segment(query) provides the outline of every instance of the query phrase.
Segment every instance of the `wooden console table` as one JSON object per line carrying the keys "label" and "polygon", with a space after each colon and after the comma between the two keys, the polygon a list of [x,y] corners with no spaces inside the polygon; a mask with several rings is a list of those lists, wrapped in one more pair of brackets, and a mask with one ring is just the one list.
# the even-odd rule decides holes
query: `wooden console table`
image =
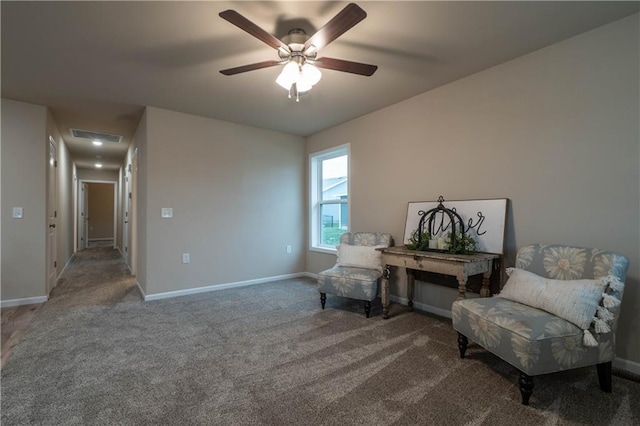
{"label": "wooden console table", "polygon": [[458,299],[465,298],[467,280],[469,276],[483,274],[483,279],[480,297],[486,297],[490,296],[489,281],[492,271],[493,260],[502,257],[498,254],[478,253],[471,255],[459,255],[437,252],[427,252],[410,250],[403,246],[377,249],[382,252],[383,271],[381,297],[383,308],[383,318],[388,320],[389,296],[389,279],[391,266],[403,267],[407,270],[408,293],[408,310],[413,311],[413,297],[415,282],[414,270],[427,271],[456,277],[458,282]]}

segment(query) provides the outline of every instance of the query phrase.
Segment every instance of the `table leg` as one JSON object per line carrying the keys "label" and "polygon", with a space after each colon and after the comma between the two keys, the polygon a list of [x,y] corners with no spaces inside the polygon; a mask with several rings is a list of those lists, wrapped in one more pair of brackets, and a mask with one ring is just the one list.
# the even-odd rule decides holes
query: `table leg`
{"label": "table leg", "polygon": [[468,277],[466,273],[460,273],[457,275],[458,285],[458,295],[457,299],[465,299],[466,297],[466,285]]}
{"label": "table leg", "polygon": [[389,309],[389,288],[390,266],[388,265],[384,265],[382,278],[381,293],[381,299],[383,307],[383,319],[389,319],[388,313]]}
{"label": "table leg", "polygon": [[489,297],[490,295],[490,278],[492,274],[492,269],[493,265],[492,264],[492,260],[488,260],[488,271],[484,273],[483,274],[482,286],[480,292],[480,296],[483,297]]}
{"label": "table leg", "polygon": [[408,268],[406,269],[407,275],[407,289],[408,305],[408,309],[410,312],[413,311],[413,299],[415,284],[415,275],[413,270]]}

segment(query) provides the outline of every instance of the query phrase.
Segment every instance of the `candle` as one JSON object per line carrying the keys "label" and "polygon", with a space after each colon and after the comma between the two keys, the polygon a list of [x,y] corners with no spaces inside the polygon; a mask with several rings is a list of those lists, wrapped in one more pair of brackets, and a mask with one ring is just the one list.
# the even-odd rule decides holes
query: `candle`
{"label": "candle", "polygon": [[446,238],[447,237],[441,237],[439,238],[438,239],[438,249],[441,250],[446,250],[449,248],[449,244]]}

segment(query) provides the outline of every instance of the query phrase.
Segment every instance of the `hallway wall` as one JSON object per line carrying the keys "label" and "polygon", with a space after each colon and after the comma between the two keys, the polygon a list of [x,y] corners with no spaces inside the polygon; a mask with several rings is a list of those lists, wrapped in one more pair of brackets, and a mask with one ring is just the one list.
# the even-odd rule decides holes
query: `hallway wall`
{"label": "hallway wall", "polygon": [[[72,203],[73,167],[68,150],[49,111],[43,106],[2,99],[1,158],[1,181],[2,211],[1,262],[2,273],[1,294],[2,306],[27,302],[34,303],[46,300],[47,231],[47,170],[49,135],[55,140],[57,147],[56,253],[57,275],[61,273],[73,250],[73,212]],[[23,207],[23,219],[12,218],[12,207]]]}
{"label": "hallway wall", "polygon": [[77,168],[77,176],[79,180],[89,180],[111,182],[118,182],[119,176],[119,172],[116,170],[106,170],[86,168]]}
{"label": "hallway wall", "polygon": [[[1,255],[2,280],[1,291],[2,301],[27,298],[46,298],[46,185],[46,132],[47,110],[42,106],[2,99],[2,124],[1,129],[2,149],[1,187],[3,212],[2,216]],[[23,219],[12,218],[12,207],[23,207]]]}

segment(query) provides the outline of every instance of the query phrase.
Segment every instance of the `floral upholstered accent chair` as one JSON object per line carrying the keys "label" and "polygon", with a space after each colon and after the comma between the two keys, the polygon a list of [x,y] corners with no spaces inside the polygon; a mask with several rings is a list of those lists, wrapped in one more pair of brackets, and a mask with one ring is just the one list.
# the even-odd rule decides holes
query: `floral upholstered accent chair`
{"label": "floral upholstered accent chair", "polygon": [[335,295],[364,301],[364,306],[366,317],[370,317],[371,303],[379,294],[380,280],[382,273],[381,252],[376,249],[388,247],[392,244],[392,238],[390,234],[363,232],[357,233],[346,233],[341,236],[340,243],[337,247],[337,262],[335,266],[318,274],[318,289],[323,310],[325,306],[327,293]]}
{"label": "floral upholstered accent chair", "polygon": [[460,357],[464,359],[469,338],[519,370],[519,384],[523,404],[528,405],[533,388],[533,376],[582,367],[596,365],[601,390],[611,393],[612,381],[611,368],[615,353],[615,333],[629,260],[625,256],[604,250],[560,245],[529,245],[521,248],[516,255],[515,268],[507,268],[509,278],[500,293],[494,297],[458,300],[452,304],[452,327],[457,331]]}

